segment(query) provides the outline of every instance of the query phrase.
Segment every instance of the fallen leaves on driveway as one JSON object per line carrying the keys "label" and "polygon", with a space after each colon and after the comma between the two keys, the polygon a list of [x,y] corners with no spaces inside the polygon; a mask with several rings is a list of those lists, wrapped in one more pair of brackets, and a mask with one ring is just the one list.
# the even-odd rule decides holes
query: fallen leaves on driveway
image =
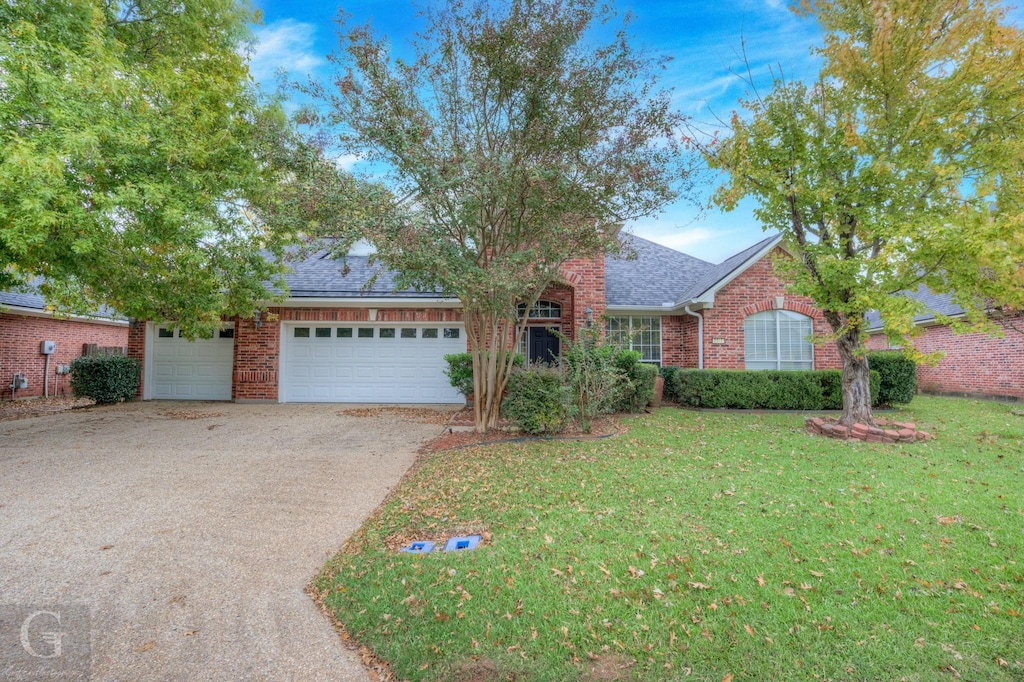
{"label": "fallen leaves on driveway", "polygon": [[443,425],[448,423],[454,410],[441,410],[435,409],[392,406],[382,406],[370,408],[354,408],[342,410],[337,414],[341,416],[347,416],[363,418],[390,415],[418,423]]}
{"label": "fallen leaves on driveway", "polygon": [[67,410],[92,406],[94,401],[87,398],[76,399],[68,397],[59,397],[57,398],[43,398],[8,400],[0,401],[0,421],[7,421],[60,413]]}
{"label": "fallen leaves on driveway", "polygon": [[172,419],[187,420],[192,420],[221,417],[226,416],[227,413],[221,412],[205,412],[194,410],[168,410],[161,413],[165,416]]}

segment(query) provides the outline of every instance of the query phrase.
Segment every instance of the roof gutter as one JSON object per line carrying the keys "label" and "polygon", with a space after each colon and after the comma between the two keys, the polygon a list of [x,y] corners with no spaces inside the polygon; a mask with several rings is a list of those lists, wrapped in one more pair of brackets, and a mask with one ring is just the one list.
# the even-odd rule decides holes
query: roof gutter
{"label": "roof gutter", "polygon": [[704,369],[704,333],[703,316],[692,311],[688,305],[683,309],[686,314],[697,318],[698,322],[698,369]]}

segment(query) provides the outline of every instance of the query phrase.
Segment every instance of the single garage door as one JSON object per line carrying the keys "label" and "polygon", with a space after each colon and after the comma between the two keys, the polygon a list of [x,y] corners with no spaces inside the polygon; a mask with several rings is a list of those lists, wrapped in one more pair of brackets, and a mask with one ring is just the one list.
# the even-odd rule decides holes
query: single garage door
{"label": "single garage door", "polygon": [[151,397],[157,399],[190,400],[230,400],[233,360],[234,328],[222,329],[213,338],[190,340],[181,337],[178,329],[157,327],[153,342],[152,383]]}
{"label": "single garage door", "polygon": [[447,325],[424,326],[337,324],[285,325],[283,355],[282,400],[286,402],[385,403],[456,403],[465,400],[451,385],[444,371],[447,367],[444,355],[466,351],[466,342],[463,327]]}

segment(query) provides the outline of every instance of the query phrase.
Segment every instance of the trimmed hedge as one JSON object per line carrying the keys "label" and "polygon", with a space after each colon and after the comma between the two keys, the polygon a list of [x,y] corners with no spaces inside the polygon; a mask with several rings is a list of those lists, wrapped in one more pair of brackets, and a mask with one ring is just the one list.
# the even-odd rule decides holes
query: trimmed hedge
{"label": "trimmed hedge", "polygon": [[[917,366],[915,362],[899,351],[883,351],[867,353],[869,367],[880,374],[881,380],[880,386],[877,392],[877,403],[883,406],[891,406],[910,403],[916,394],[917,390]],[[875,391],[873,387],[873,396]]]}
{"label": "trimmed hedge", "polygon": [[95,400],[97,404],[114,403],[131,400],[137,395],[140,377],[140,366],[138,360],[120,355],[94,355],[81,357],[72,361],[70,366],[71,372],[70,382],[72,391],[76,398],[85,397]]}
{"label": "trimmed hedge", "polygon": [[663,389],[663,399],[672,402],[678,402],[678,389],[681,380],[679,375],[684,371],[682,368],[674,366],[661,366],[660,373],[664,380]]}
{"label": "trimmed hedge", "polygon": [[[682,406],[706,408],[801,410],[842,409],[842,372],[838,370],[792,371],[704,370],[674,369],[666,373],[666,393]],[[880,377],[879,372],[871,371],[871,389],[873,397],[879,395]]]}
{"label": "trimmed hedge", "polygon": [[541,366],[515,370],[509,380],[507,391],[501,406],[502,415],[526,432],[532,434],[560,432],[565,428],[572,416],[572,400],[570,388],[566,385],[563,375],[558,369]]}

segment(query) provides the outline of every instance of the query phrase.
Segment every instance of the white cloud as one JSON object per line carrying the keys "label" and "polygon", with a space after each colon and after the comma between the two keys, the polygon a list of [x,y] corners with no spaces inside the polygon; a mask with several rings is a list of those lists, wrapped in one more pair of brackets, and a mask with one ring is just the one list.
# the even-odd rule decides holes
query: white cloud
{"label": "white cloud", "polygon": [[250,70],[255,80],[268,83],[274,79],[276,72],[280,69],[304,75],[320,66],[325,60],[313,51],[317,28],[314,24],[285,19],[257,29],[256,36],[258,42],[252,54],[250,62]]}
{"label": "white cloud", "polygon": [[339,170],[347,172],[351,171],[355,165],[363,160],[359,155],[353,154],[342,154],[335,158],[334,161],[335,165]]}

